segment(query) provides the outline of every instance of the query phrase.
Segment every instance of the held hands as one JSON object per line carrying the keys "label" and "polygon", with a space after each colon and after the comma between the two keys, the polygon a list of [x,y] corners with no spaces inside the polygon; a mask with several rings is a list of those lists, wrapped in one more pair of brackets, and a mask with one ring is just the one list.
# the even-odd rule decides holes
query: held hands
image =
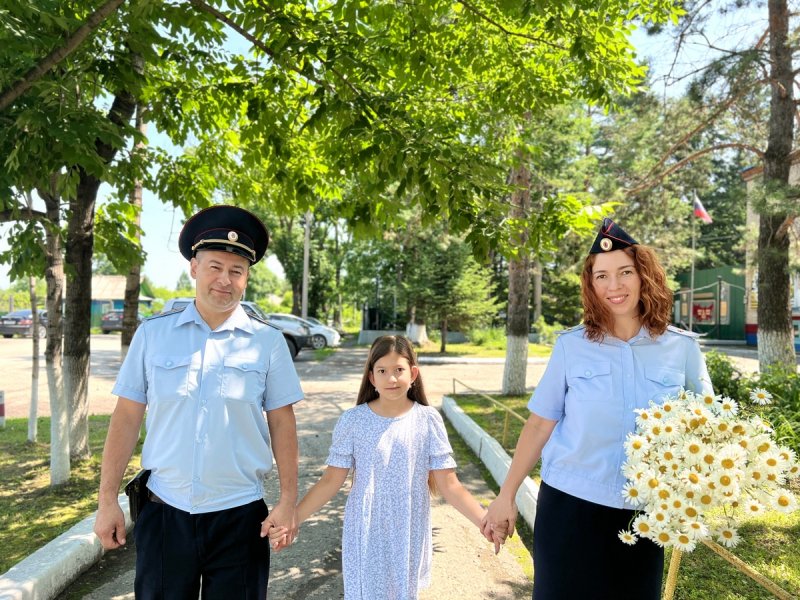
{"label": "held hands", "polygon": [[296,537],[298,532],[298,525],[296,521],[296,510],[294,504],[280,501],[261,524],[261,538],[269,536],[271,548],[275,552],[279,552],[292,544]]}
{"label": "held hands", "polygon": [[501,493],[490,505],[480,524],[482,534],[488,540],[493,542],[497,553],[501,544],[505,542],[506,537],[513,536],[517,514],[517,507],[513,498],[507,498]]}

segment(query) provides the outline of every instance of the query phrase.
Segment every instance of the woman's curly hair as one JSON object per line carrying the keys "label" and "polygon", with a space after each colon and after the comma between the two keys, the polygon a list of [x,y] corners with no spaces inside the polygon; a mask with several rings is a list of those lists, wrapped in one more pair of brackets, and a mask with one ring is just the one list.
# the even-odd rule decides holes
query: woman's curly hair
{"label": "woman's curly hair", "polygon": [[[639,308],[639,315],[642,323],[653,337],[663,334],[670,322],[673,305],[673,293],[667,285],[666,275],[653,250],[646,246],[637,244],[622,250],[633,259],[635,269],[641,281]],[[581,276],[581,293],[584,312],[583,320],[586,330],[586,335],[590,340],[599,342],[608,334],[613,331],[613,315],[595,294],[592,282],[592,272],[596,254],[589,254],[585,260]]]}

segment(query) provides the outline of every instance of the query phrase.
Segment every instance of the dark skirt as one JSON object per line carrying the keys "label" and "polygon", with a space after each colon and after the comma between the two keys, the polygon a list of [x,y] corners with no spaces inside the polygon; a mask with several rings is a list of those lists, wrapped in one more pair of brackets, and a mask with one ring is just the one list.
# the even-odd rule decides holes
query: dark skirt
{"label": "dark skirt", "polygon": [[649,540],[639,539],[635,545],[629,546],[619,540],[618,531],[630,528],[635,513],[631,510],[612,508],[582,500],[542,483],[540,488],[534,527],[534,600],[609,599],[660,600],[664,557],[663,550]]}

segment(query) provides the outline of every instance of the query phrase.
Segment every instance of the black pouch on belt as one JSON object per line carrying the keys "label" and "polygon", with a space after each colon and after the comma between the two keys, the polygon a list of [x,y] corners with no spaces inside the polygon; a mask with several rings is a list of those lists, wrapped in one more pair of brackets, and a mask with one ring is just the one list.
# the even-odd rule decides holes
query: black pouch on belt
{"label": "black pouch on belt", "polygon": [[148,500],[149,491],[146,485],[150,475],[150,470],[140,470],[125,486],[124,490],[129,499],[129,510],[131,518],[134,522],[143,509],[145,504]]}

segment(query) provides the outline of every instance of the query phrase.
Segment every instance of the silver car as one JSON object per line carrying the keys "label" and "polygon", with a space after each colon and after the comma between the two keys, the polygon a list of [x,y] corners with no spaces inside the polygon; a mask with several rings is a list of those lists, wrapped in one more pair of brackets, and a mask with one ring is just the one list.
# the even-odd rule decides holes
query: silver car
{"label": "silver car", "polygon": [[282,327],[299,326],[305,326],[310,330],[311,340],[311,346],[315,349],[319,349],[327,347],[336,347],[340,345],[341,341],[341,336],[338,331],[330,327],[323,325],[318,320],[304,319],[293,314],[279,313],[269,313],[268,316],[270,320]]}

